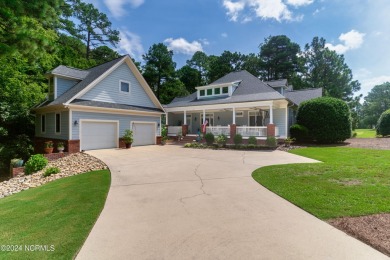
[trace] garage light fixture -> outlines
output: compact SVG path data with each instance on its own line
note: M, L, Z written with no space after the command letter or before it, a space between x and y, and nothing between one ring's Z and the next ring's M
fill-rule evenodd
M78 125L78 121L76 119L73 124L75 125L73 126L77 126Z

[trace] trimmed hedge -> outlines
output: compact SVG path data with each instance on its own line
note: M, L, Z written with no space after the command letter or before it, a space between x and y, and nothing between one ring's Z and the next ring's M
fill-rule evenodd
M309 136L308 135L309 132L307 128L304 126L297 124L293 124L290 128L290 132L291 138L295 138L298 141L303 141L307 140Z
M242 144L243 140L242 135L240 134L236 134L233 139L235 145L239 145Z
M378 120L376 128L376 133L379 135L385 136L390 135L390 109L383 112Z
M26 162L24 171L26 175L29 175L33 173L41 170L48 164L48 160L41 154L38 154L31 156L27 162Z
M307 128L309 136L314 140L321 143L334 143L343 141L351 137L352 129L352 122L350 110L345 102L339 99L328 97L321 97L313 99L301 103L298 109L297 119L297 123Z
M212 145L214 142L215 138L213 134L209 132L210 133L206 133L205 136L205 138L207 145Z

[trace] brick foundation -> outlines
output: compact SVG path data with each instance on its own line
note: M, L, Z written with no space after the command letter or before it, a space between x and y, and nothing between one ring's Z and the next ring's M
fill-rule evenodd
M273 124L268 124L267 127L267 137L275 137L275 125Z
M61 158L68 156L69 154L68 152L64 152L62 153L58 153L44 154L45 157L50 161L51 161Z
M188 133L188 125L182 125L182 136L186 136Z
M156 143L157 145L161 145L162 137L163 136L156 136Z
M15 168L11 168L11 178L13 178L19 175L23 175L24 173L24 167L19 167Z
M35 137L34 140L34 152L37 153L44 154L44 143L48 141L52 141L54 146L54 148L53 152L56 153L58 152L56 148L59 142L63 142L65 147L65 152L71 153L75 153L80 152L80 140L66 140L49 138L39 137Z

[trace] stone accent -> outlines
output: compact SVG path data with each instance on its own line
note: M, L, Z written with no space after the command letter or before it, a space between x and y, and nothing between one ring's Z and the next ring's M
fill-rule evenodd
M11 177L13 178L19 175L23 175L24 173L24 167L18 167L16 168L12 168L12 175Z
M275 125L273 124L268 124L267 127L267 137L275 137Z
M67 140L67 144L65 148L68 148L68 152L71 153L76 153L80 152L80 140Z
M69 155L69 153L68 152L64 152L62 153L58 153L44 154L44 155L48 160L49 161L57 160L57 159L65 157Z
M188 133L188 125L182 125L182 136L186 136Z
M119 138L119 148L126 148L126 145L122 138Z

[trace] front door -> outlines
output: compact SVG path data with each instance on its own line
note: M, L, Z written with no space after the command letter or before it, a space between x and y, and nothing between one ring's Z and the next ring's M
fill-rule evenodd
M188 132L189 134L192 133L192 115L190 114L191 115L186 115L187 119L186 117L186 121L188 126Z
M207 122L207 126L213 126L214 124L214 114L212 113L206 113L205 119L206 119L208 123ZM200 125L202 125L204 121L203 118L203 113L201 113L201 118Z

